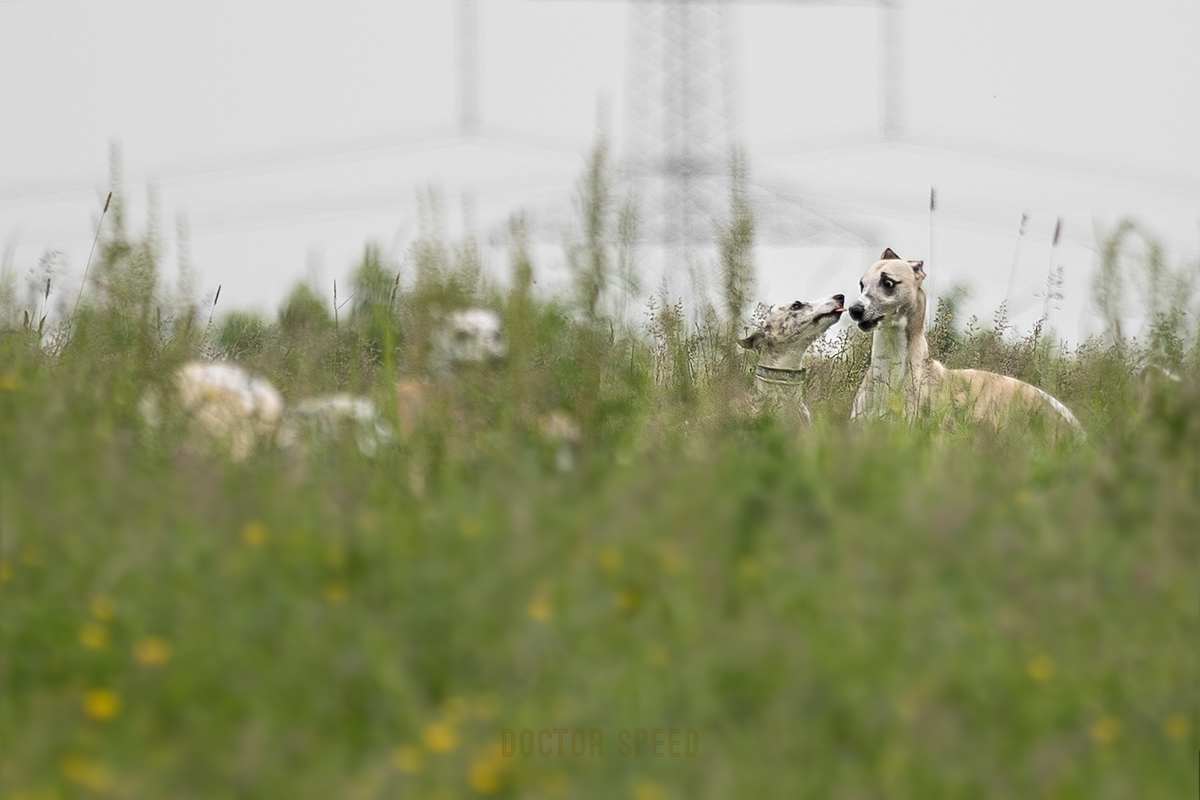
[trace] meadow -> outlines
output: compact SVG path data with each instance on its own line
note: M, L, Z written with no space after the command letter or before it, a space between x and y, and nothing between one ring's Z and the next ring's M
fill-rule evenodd
M515 218L510 237L511 279L499 287L483 279L475 246L427 233L408 255L405 276L369 247L340 306L300 285L273 319L215 309L167 285L154 233L129 235L118 191L81 305L54 324L42 319L50 297L25 299L10 281L0 295L0 795L13 800L78 797L315 798L437 797L821 798L1179 798L1195 790L1197 738L1196 632L1200 629L1200 360L1193 297L1181 289L1150 313L1150 336L1134 341L1114 321L1107 335L1066 351L1039 329L1024 336L957 318L951 303L938 310L930 344L947 365L992 368L1045 387L1073 409L1089 434L1085 442L1050 442L1033 431L848 426L849 402L868 362L869 336L852 331L822 343L809 368L810 430L745 412L753 361L732 344L752 297L753 218L735 194L720 244L723 308L706 310L698 324L668 297L652 300L642 323L626 323L613 309L639 301L629 216L606 191L601 149L579 189L579 236L568 248L575 293L552 299L534 294L524 224ZM462 371L452 389L455 413L430 413L416 432L366 458L351 442L329 441L298 457L266 447L243 463L183 446L184 418L148 427L137 402L188 359L229 357L270 378L289 400L336 389L368 394L395 419L395 380L423 374L439 314L478 305L501 312L510 349L502 365ZM1102 243L1096 302L1114 310L1112 279L1130 264L1183 289L1200 277L1197 264L1172 265L1129 224ZM555 409L569 413L581 429L573 466L563 470L536 420ZM574 730L602 732L604 753L571 751ZM620 731L647 731L648 746L622 756ZM1138 380L1149 362L1174 370L1181 382ZM501 749L504 729L518 738L513 756ZM525 757L518 742L528 728L536 747ZM551 756L535 749L546 728Z

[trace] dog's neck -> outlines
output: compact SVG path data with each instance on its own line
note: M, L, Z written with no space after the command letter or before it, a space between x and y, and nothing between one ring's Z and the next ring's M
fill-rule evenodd
M775 387L775 392L785 391L792 393L798 398L802 399L801 377L804 370L803 360L811 342L796 342L790 346L779 348L764 347L759 351L758 368L755 374L756 387L763 390L767 384Z
M760 411L770 405L781 409L789 408L797 413L803 423L810 423L810 415L804 403L803 370L803 358L810 342L803 345L777 349L773 348L764 348L759 351L759 359L755 374L755 408Z
M776 347L764 346L758 352L759 357L758 364L768 368L784 370L803 370L803 360L811 341L803 341L784 347Z
M924 292L919 289L916 301L903 313L883 321L873 334L870 375L869 405L874 406L876 411L886 412L888 403L887 398L893 392L907 392L920 384L923 378L928 357L928 346L925 333L925 314L926 300Z

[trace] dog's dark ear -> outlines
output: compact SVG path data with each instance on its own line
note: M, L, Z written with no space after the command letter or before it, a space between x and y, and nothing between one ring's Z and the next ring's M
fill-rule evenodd
M923 261L919 260L908 262L911 266L915 275L918 277L924 277L925 273L923 267Z
M889 247L885 249L879 260L901 260L899 256Z
M756 329L746 337L737 340L737 344L744 349L753 350L757 351L765 339L765 335L761 329Z

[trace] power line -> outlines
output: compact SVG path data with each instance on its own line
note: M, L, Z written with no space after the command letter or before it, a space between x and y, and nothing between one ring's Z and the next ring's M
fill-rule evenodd
M467 145L524 154L549 160L578 159L580 148L514 133L495 137L477 137L467 140L452 134L398 141L391 144L372 144L332 150L313 155L237 163L237 159L229 159L224 163L205 168L161 174L153 180L160 185L171 186L192 185L219 181L228 178L290 173L337 164L360 163L411 154L441 150ZM93 189L61 189L0 197L0 209L75 199L93 194Z

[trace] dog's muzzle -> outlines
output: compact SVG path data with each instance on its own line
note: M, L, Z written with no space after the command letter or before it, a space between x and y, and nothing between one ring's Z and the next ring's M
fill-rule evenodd
M838 294L832 297L836 304L836 308L824 313L818 315L814 318L814 322L818 322L826 318L832 318L835 323L840 319L841 314L846 312L844 295Z
M851 317L862 331L871 331L875 329L882 320L882 316L871 318L873 319L865 319L866 313L865 307L861 302L857 302L849 307L848 311Z

